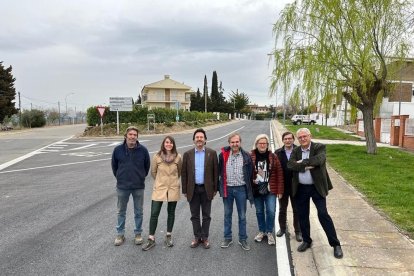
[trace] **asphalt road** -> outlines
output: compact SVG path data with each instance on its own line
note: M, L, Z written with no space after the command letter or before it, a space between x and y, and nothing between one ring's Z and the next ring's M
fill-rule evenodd
M57 127L53 127L37 128L25 130L0 131L0 165L4 163L41 148L60 140L69 138L75 134L82 133L86 126L85 124L80 124L76 125L68 125Z
M113 148L121 139L84 139L74 138L46 147L29 158L0 170L0 275L127 275L277 275L275 247L253 241L257 228L254 206L247 209L247 229L251 250L245 252L236 242L228 249L221 249L220 244L223 234L223 200L218 196L213 200L210 236L211 248L207 250L201 247L193 249L189 247L192 237L192 229L188 204L184 197L178 202L173 235L175 246L167 249L163 244L166 227L166 205L162 209L156 234L157 245L150 251L144 252L133 243L133 211L131 201L128 207L126 229L126 242L120 247L114 247L116 215L116 204L115 181L111 171L110 160ZM257 134L270 132L270 123L266 121L239 121L239 122L207 130L207 145L217 151L223 146L227 145L227 135L235 130L241 134L243 148L250 150ZM148 235L152 180L150 176L146 180L143 229L144 238ZM164 136L140 136L139 140L148 148L151 156L157 151ZM173 135L176 139L180 154L192 147L192 133ZM11 143L0 138L0 147L19 147L19 143L28 142L10 137L15 142ZM237 242L237 212L234 206L233 227L233 238ZM37 148L43 148L46 143L41 138ZM54 141L59 141L63 137L56 137ZM31 140L35 139L32 133Z

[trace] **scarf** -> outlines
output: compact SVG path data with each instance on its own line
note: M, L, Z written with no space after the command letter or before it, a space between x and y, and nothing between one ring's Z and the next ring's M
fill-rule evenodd
M175 154L166 154L162 152L161 152L160 156L162 160L166 163L172 163L175 159L177 155Z

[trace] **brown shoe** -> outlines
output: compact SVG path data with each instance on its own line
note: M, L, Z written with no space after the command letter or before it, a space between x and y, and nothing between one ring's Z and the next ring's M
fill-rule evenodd
M203 242L199 239L196 239L192 240L190 247L193 248L194 248L198 247L200 243L201 243Z
M206 239L207 240L203 240L203 246L205 249L209 249L210 247L209 241Z

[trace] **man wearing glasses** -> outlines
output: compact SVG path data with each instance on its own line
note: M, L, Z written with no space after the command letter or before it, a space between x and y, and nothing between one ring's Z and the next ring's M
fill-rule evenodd
M311 197L317 209L318 218L324 230L329 242L330 246L334 248L334 256L337 258L342 258L343 254L340 243L337 236L333 221L328 213L326 205L326 197L332 186L326 167L326 149L325 145L319 143L311 142L311 134L309 129L305 128L301 128L295 132L301 146L293 150L288 163L288 168L293 171L292 187L292 191L298 212L303 241L297 250L302 253L312 246L312 240L310 236L310 227L309 212Z
M229 146L223 147L219 155L219 189L220 195L223 199L224 209L224 239L221 244L221 248L227 248L233 243L232 236L232 218L234 201L236 204L238 214L239 244L243 250L250 250L250 247L247 241L246 220L247 199L252 205L254 201L251 184L253 169L253 164L249 153L242 149L241 144L242 139L238 133L231 133L228 139Z

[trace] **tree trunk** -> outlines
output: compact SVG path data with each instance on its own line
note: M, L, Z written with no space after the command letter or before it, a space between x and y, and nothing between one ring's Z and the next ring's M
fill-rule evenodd
M363 112L364 132L366 140L367 153L370 154L376 154L377 152L377 146L375 138L374 126L373 119L374 121L373 112L373 108L367 107L364 108L360 110Z

